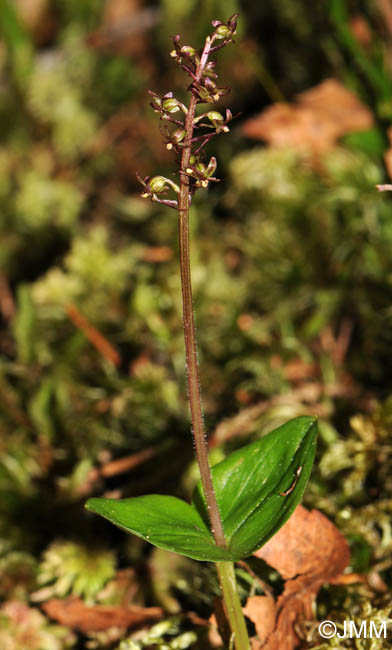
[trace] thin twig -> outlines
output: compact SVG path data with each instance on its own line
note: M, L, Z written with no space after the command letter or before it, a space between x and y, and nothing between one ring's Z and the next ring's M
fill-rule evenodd
M274 597L274 592L270 585L261 579L251 568L244 560L240 560L235 563L245 570L259 585L265 594L269 596Z
M66 308L67 315L77 328L81 330L92 344L101 354L105 359L115 366L119 366L122 361L118 352L114 347L95 327L91 325L74 304L69 304Z
M8 281L5 275L0 272L0 311L5 321L11 320L15 313L15 305L14 301Z

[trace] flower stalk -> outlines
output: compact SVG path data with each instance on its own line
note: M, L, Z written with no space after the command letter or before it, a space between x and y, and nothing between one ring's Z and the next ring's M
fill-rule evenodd
M215 135L228 132L232 114L227 109L224 117L218 110L209 110L196 116L198 104L214 104L231 90L217 86L214 61L209 60L211 55L232 41L236 31L236 22L238 15L234 14L227 22L213 21L214 32L206 38L203 49L199 52L189 45L181 45L181 37L177 34L173 39L174 48L170 55L191 79L189 90L191 94L188 107L181 102L170 92L161 97L150 91L152 108L166 124L163 130L167 149L176 151L179 158L179 179L177 184L162 176L138 178L144 188L141 196L175 209L178 213L180 265L183 311L183 323L188 391L193 437L211 529L216 545L223 548L227 546L208 459L208 448L203 419L192 290L190 260L189 211L193 195L198 188L208 188L210 182L220 182L214 175L217 164L215 156L206 163L204 148ZM217 569L236 650L249 650L249 640L240 602L236 589L234 566L229 562L217 562ZM162 198L170 191L177 195L176 199Z
M192 93L184 125L186 134L182 151L180 170L180 189L178 202L180 265L183 307L183 322L187 372L188 392L195 448L209 516L213 535L217 546L226 546L223 528L211 476L208 457L207 441L203 421L196 336L194 316L190 264L189 223L189 212L191 197L191 178L192 170L190 163L196 106L198 99L197 93ZM207 37L201 58L196 70L194 81L200 83L208 58L210 48L214 41L213 37Z

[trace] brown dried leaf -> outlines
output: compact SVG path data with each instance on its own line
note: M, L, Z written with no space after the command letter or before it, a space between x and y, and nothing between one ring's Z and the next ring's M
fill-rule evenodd
M294 627L299 616L312 618L312 604L323 583L330 581L340 575L349 562L349 548L346 540L336 527L323 514L316 510L309 512L302 506L298 506L291 518L267 544L254 554L274 568L287 580L284 590L275 603L269 598L269 605L265 600L256 601L250 597L244 611L255 624L260 641L252 646L252 650L293 650L299 642ZM273 617L275 626L270 630ZM265 614L268 607L268 618Z
M131 627L141 625L151 620L157 619L163 616L162 608L156 607L145 608L141 607L128 607L95 605L91 606L86 605L81 599L72 597L67 599L52 599L43 604L42 608L47 615L60 623L73 629L79 630L83 633L106 630L112 627Z
M88 495L94 490L96 482L103 478L113 477L123 473L132 471L140 465L146 462L156 455L157 451L156 449L150 447L125 457L113 460L109 460L105 462L99 467L94 467L89 470L85 479L76 489L76 492L80 497Z
M300 94L297 97L298 102L303 105L313 109L333 122L340 136L350 132L369 128L375 123L371 112L352 92L348 90L338 81L334 79L328 79L315 87Z
M15 305L8 279L4 273L0 272L0 313L4 320L8 322L12 319L16 311Z
M310 575L315 578L319 576L325 583L329 578L340 574L349 562L349 552L347 542L336 526L317 510L308 511L301 505L296 508L292 516L288 521L269 542L256 552L255 556L263 559L280 573L285 580L300 575Z
M310 363L305 361L299 357L296 357L287 362L284 366L283 371L285 378L289 381L294 383L297 382L301 383L305 380L309 380L320 376L320 369L319 364L314 363Z
M116 349L86 318L73 303L66 306L67 315L77 328L79 328L90 342L100 353L105 359L115 366L120 365L121 361L120 355Z
M387 135L389 142L390 146L384 153L384 160L388 175L391 180L392 178L392 146L391 148L392 142L392 129L390 126L387 130ZM383 186L385 185L378 185L377 188L381 191L385 191L384 187L389 189L389 185Z
M171 260L174 252L173 249L167 246L155 246L151 247L146 247L143 252L142 257L143 261L151 263L159 263L166 262Z
M245 607L243 609L244 614L254 623L259 640L259 645L264 643L273 630L274 630L276 618L276 605L274 599L269 596L253 596L248 599Z
M299 150L316 154L322 154L329 150L335 145L338 138L347 133L367 129L373 125L373 116L369 109L352 93L345 88L336 79L328 79L317 86L298 95L294 104L279 102L267 108L259 115L246 122L242 128L244 134L249 137L266 141L275 147L294 147Z
M350 29L356 39L363 48L368 48L371 44L372 38L372 34L371 29L367 20L360 14L356 14L350 19L349 24Z
M13 0L17 13L23 24L33 37L35 42L39 45L46 44L53 35L56 27L56 23L50 0Z

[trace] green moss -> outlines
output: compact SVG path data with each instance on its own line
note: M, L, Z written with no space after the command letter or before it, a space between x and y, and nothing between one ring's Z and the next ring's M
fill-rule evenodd
M71 541L56 541L44 552L38 573L37 581L40 586L45 588L42 592L45 599L52 597L63 598L69 594L82 597L88 602L92 601L94 597L114 575L116 561L112 552L100 549L93 549Z

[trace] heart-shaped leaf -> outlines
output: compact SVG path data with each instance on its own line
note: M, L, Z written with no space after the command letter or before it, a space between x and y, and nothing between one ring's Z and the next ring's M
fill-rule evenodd
M223 560L233 561L246 557L269 540L288 519L302 497L314 460L317 431L316 419L311 417L297 417L258 440L237 451L212 468L213 480L227 543L227 549L217 548L209 528L206 504L200 481L196 488L191 505L175 497L159 495L150 495L122 500L108 499L89 499L86 505L87 509L94 511L126 531L131 532L159 547L179 553L198 560L218 561Z

